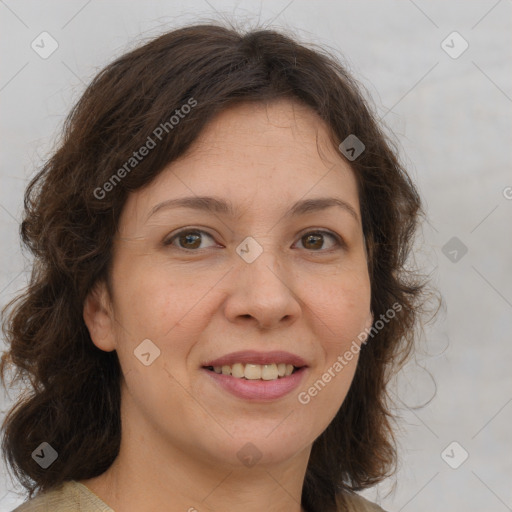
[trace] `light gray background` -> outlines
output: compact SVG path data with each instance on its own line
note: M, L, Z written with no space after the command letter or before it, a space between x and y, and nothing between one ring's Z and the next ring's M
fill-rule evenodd
M397 380L396 397L402 419L399 427L400 467L397 476L364 493L390 511L512 511L512 371L512 244L511 237L512 199L511 145L512 105L512 1L318 1L233 2L223 1L154 2L102 1L26 1L0 0L1 75L0 80L1 127L0 252L0 305L8 301L26 284L28 264L21 255L18 238L23 192L28 180L51 150L66 114L97 71L113 59L142 40L188 22L225 16L241 25L263 23L292 30L306 41L326 45L342 54L351 71L367 87L383 120L396 134L405 163L419 186L430 215L417 251L417 259L444 296L444 305L435 324L427 325L417 357ZM0 478L0 511L9 511L24 500L6 474ZM48 31L60 46L46 61L32 50L30 43L43 31ZM440 45L455 30L470 44L468 50L454 60ZM468 249L467 254L446 252L456 263L443 254L443 247L455 235ZM464 449L470 457L455 470L442 457L454 465L460 462ZM455 51L462 47L453 37L446 41ZM11 402L5 396L1 405L4 412Z

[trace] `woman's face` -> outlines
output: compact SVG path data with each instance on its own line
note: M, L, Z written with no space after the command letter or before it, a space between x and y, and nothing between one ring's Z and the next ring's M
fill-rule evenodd
M84 315L95 344L104 350L117 350L124 377L122 389L123 428L136 433L139 441L158 444L162 451L174 451L218 464L244 465L279 463L300 454L308 456L311 445L330 423L345 398L354 374L362 332L371 325L369 280L356 181L350 166L328 141L326 128L318 117L306 107L287 101L269 104L243 104L225 111L210 123L185 157L170 164L149 186L132 194L123 209L114 246L111 301L103 313L87 306ZM290 376L280 376L288 363L300 368ZM351 360L343 356L349 351L354 355Z

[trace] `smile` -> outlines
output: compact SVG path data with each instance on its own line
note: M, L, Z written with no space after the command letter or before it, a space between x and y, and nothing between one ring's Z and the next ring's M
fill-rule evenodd
M289 376L300 368L293 365L285 363L257 364L250 363L246 364L240 363L236 363L232 365L214 366L208 366L205 368L218 374L227 375L238 379L271 381Z
M254 373L254 378L248 379L245 375L248 366L250 367L249 372L263 372L266 370L258 368L261 366L273 366L272 364L268 365L256 365L246 364L244 368L244 377L236 377L230 374L224 374L221 367L221 373L217 373L213 367L203 367L202 370L207 378L209 378L218 389L238 398L253 402L270 402L284 397L300 386L304 379L307 373L308 367L297 368L291 365L292 371L288 374L267 380L260 377L256 378L257 373ZM270 369L274 376L278 370ZM223 371L227 372L231 367L228 367Z

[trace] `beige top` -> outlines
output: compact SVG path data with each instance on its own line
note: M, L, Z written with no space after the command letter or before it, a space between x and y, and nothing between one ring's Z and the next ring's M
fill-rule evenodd
M68 481L54 489L39 494L32 499L24 503L11 512L115 512L107 505L86 486L76 481Z
M15 509L11 512L114 512L114 510L107 505L86 486L76 481L68 481L58 487L40 494ZM358 495L350 495L348 499L350 506L346 512L385 512L382 508Z

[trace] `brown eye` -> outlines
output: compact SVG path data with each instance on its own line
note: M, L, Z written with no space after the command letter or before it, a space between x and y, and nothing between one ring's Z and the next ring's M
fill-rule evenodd
M189 250L193 250L203 248L205 248L200 246L205 236L213 240L213 238L207 233L203 231L199 230L184 230L179 232L172 237L168 240L164 242L164 245L169 246L175 246L182 249ZM174 243L177 241L177 244Z
M323 249L325 249L324 245L325 241L325 237L331 238L331 240L334 240L334 245L341 245L339 240L334 234L324 231L320 231L316 232L311 232L304 235L300 239L304 248L310 250L317 251ZM332 247L327 248L331 249Z
M180 246L187 249L195 249L199 247L201 243L201 236L199 233L189 232L190 233L180 235L178 238Z

